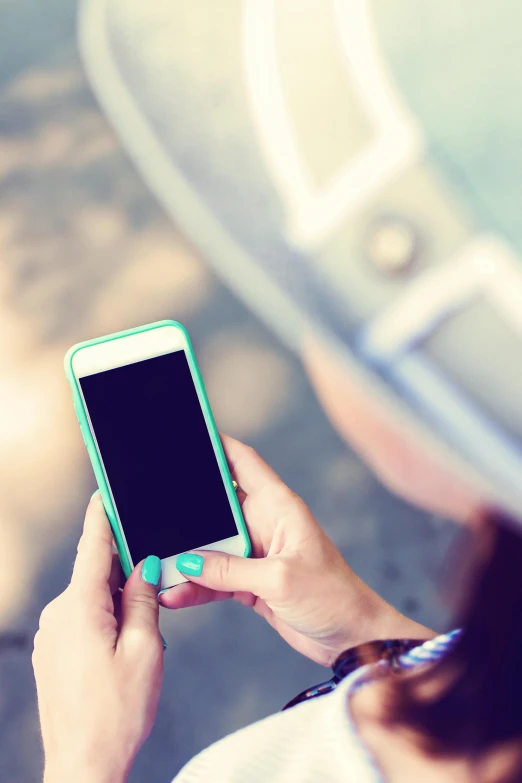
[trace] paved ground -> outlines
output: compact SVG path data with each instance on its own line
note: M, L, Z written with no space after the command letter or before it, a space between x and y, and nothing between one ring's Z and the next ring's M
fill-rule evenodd
M10 783L34 783L41 779L41 759L29 649L40 610L67 582L85 505L95 485L77 428L61 366L64 350L76 340L154 319L173 317L185 322L193 335L220 428L252 443L295 490L305 498L356 571L405 612L439 628L445 615L435 596L434 582L454 530L447 522L421 515L389 496L338 439L321 412L298 363L224 287L179 236L138 179L99 112L84 79L74 45L74 2L62 0L42 4L32 0L14 0L0 4L0 546L0 632L27 635L26 647L4 645L0 650L0 779ZM162 626L169 643L165 683L157 724L137 763L132 781L166 782L192 754L224 734L277 709L299 690L323 677L325 672L287 648L261 620L241 607L224 604L162 616Z

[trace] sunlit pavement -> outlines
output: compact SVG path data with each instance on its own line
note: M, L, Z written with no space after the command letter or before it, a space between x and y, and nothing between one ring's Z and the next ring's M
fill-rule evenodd
M421 515L389 496L333 433L317 404L297 360L223 286L166 219L130 166L89 93L74 48L72 2L55 2L49 12L33 0L0 4L0 552L0 645L0 779L12 783L35 783L41 779L41 755L30 655L39 612L67 584L84 510L95 484L76 423L62 368L63 353L74 341L161 318L177 318L191 331L220 429L252 444L309 504L355 570L407 614L440 628L445 611L435 597L434 583L454 531L448 523ZM169 643L164 690L157 724L135 767L132 781L168 781L196 751L228 732L280 708L293 694L324 677L324 670L291 651L254 613L230 603L162 615L162 629Z

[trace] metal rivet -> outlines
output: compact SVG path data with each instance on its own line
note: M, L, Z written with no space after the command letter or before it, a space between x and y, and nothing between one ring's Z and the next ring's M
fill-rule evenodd
M419 247L419 240L417 232L411 222L399 215L383 215L372 222L366 234L365 243L366 254L370 261L382 272L389 275L401 274L409 270L417 258Z

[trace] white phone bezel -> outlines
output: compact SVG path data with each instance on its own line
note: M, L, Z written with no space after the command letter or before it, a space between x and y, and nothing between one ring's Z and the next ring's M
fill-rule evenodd
M173 325L167 324L157 328L122 336L108 341L86 346L76 352L72 358L72 369L77 381L82 377L180 350L185 351L188 359L187 344L184 332ZM95 445L112 501L123 542L131 565L135 565L130 555L124 531L97 441L96 436L79 382L78 387L93 441ZM204 545L197 548L225 552L239 556L244 554L245 542L239 530L236 536ZM162 560L162 577L161 584L163 588L170 587L188 581L175 567L176 560L180 552ZM212 444L215 452L214 435L209 428ZM223 476L223 469L216 455L217 461ZM208 427L207 418L202 406L202 412ZM199 396L199 387L195 384ZM192 375L192 368L189 360Z

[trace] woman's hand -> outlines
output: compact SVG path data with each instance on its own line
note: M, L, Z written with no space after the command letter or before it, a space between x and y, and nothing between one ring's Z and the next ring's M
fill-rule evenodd
M112 536L99 494L89 503L70 586L43 610L35 639L33 659L45 756L45 783L109 783L120 783L125 780L135 755L149 733L155 718L163 673L163 643L158 628L157 585L159 581L159 562L157 558L147 558L142 575L142 564L136 567L121 594L118 589L120 572L118 559L112 554Z
M160 594L160 601L164 607L176 609L231 597L252 608L269 622L292 647L322 665L330 665L340 652L356 644L374 639L399 637L428 638L434 633L406 618L382 599L355 575L319 525L304 502L292 492L254 450L228 437L222 437L232 474L241 488L240 498L253 549L253 558L247 559L215 552L201 551L197 554L204 559L202 573L196 577L191 570L184 571L190 580Z

